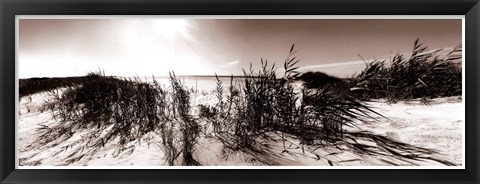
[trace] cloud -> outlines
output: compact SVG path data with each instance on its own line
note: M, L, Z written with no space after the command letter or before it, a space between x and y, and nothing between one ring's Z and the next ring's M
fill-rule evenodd
M239 60L235 60L233 61L223 65L220 65L219 68L230 68L234 67L242 61Z
M365 62L363 61L351 61L347 62L332 63L326 64L312 65L300 67L296 70L303 71L305 71L321 69L328 68L334 68L344 66L352 66L352 65L356 66L361 65L365 65Z
M238 60L234 60L236 61L233 61L227 64L230 65L235 65L239 63L241 61Z

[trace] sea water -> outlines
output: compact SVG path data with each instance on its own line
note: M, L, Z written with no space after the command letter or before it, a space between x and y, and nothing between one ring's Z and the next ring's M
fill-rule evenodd
M236 77L232 78L228 76L222 77L218 77L218 79L214 76L201 76L197 77L187 76L177 76L177 78L180 82L182 84L189 90L198 91L200 92L205 91L207 92L216 90L217 86L218 80L221 82L222 87L226 90L232 85L237 88L241 87L245 79L246 78L240 78ZM155 80L157 82L165 89L171 89L171 82L169 77L147 77L141 78L140 76L140 80L146 82L151 83Z

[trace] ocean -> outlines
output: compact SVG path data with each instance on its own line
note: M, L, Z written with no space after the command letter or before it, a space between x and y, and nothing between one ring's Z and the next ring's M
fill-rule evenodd
M197 76L199 77L191 76L177 76L178 79L180 79L181 83L185 86L190 90L200 91L211 91L216 90L217 84L217 80L215 76ZM231 76L222 76L218 78L221 82L225 91L231 86L231 84L238 88L243 84L245 78L238 77L234 77L231 83ZM154 78L159 84L165 88L171 88L171 83L169 77L145 77L139 79L146 82L153 82Z

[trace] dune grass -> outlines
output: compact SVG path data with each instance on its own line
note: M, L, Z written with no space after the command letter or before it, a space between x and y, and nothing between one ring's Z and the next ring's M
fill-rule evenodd
M364 98L360 97L349 89L350 81L346 81L326 75L311 73L314 77L319 76L328 80L317 82L313 81L312 85L299 92L295 91L292 83L303 76L295 70L295 65L298 61L293 56L295 47L291 47L290 53L284 64L284 73L282 77L277 76L275 65L268 66L267 61L261 60L261 68L255 71L251 66L248 71L244 70L244 76L245 80L242 86L238 89L230 85L229 92L225 100L222 82L217 78L217 84L216 95L219 101L214 107L200 106L200 117L210 121L214 127L213 132L218 135L227 134L227 136L218 136L223 141L231 144L224 144L230 149L237 151L253 150L259 153L256 141L268 132L275 132L281 135L284 147L284 152L288 152L285 146L286 138L285 134L291 135L301 140L300 146L307 145L318 145L322 147L331 146L339 148L338 145L345 145L358 153L370 155L390 155L414 164L407 160L432 160L447 165L455 165L447 161L423 155L435 154L435 151L406 144L385 137L362 131L346 131L345 127L357 127L355 123L364 121L369 123L388 120L366 104ZM370 146L358 143L356 139L368 140L377 144L377 146ZM375 114L385 119L378 119L371 117ZM411 156L417 154L421 156Z
M180 134L180 140L181 150L183 158L181 165L201 165L193 157L194 146L197 142L197 138L200 132L200 128L197 122L195 121L190 112L191 108L190 103L190 95L187 89L175 75L172 71L170 74L170 80L172 87L171 103L170 103L173 107L173 111L174 119L179 119L178 127ZM174 127L173 123L170 127Z
M139 78L127 79L121 79L105 76L102 72L89 73L79 85L69 87L61 93L53 91L56 99L51 108L54 118L60 122L50 127L44 126L39 129L43 134L36 140L36 144L46 144L55 141L59 143L71 137L73 132L85 130L90 131L80 144L82 149L70 157L82 157L87 154L93 154L108 143L114 141L117 145L118 153L122 152L127 146L139 140L149 132L162 134L164 151L169 165L177 164L178 156L183 156L180 165L199 165L192 156L193 147L196 143L199 128L196 121L189 115L190 108L188 92L172 72L170 79L172 86L171 90L164 89L155 81L151 83L143 83Z
M239 85L234 85L234 77L230 77L230 84L227 90L218 76L215 94L217 102L214 106L198 105L199 113L194 115L190 101L191 95L197 90L189 90L173 72L170 73L170 88L164 88L155 80L150 83L143 82L138 78L118 78L106 76L101 72L91 73L82 78L81 84L71 85L61 92L52 90L56 98L50 108L58 123L40 127L41 136L36 140L35 144L55 146L72 137L75 132L86 130L90 131L81 141L64 147L65 150L75 146L77 150L67 157L66 165L77 161L87 155L91 155L110 142L118 144L117 153L123 152L128 146L137 142L144 136L150 133L158 134L162 139L161 147L166 165L201 165L194 157L198 137L203 133L206 137L222 139L226 149L259 153L258 141L267 139L270 132L281 136L284 147L284 152L288 152L286 146L287 136L294 136L300 140L300 146L334 146L344 144L362 153L371 154L380 149L403 159L409 159L414 152L431 153L422 149L367 133L357 133L346 131L346 127L355 127L358 122L366 121L371 122L382 121L371 116L375 114L383 117L365 103L364 99L381 98L396 100L453 95L461 92L461 75L452 63L458 59L457 51L450 53L447 59L435 57L430 53L424 53L426 49L417 40L411 59L404 59L402 54L393 58L391 66L387 67L384 61L376 61L369 63L364 71L349 82L318 73L311 73L306 76L321 77L327 82L311 82L312 86L297 91L294 85L303 75L296 71L299 60L294 56L295 50L293 44L283 66L283 73L278 74L275 64L269 65L266 60L261 59L259 69L249 68L243 71L243 82ZM357 143L354 139L366 139L376 141L380 146L371 149ZM365 88L361 92L349 90L348 85ZM406 151L410 154L404 154L399 150ZM207 123L202 125L198 122L203 121ZM354 140L354 144L345 140Z
M453 96L457 96L462 94L462 79L461 58L462 49L460 45L456 47L444 57L438 55L439 49L429 53L427 49L417 38L414 44L412 53L408 58L403 54L397 54L388 62L385 60L375 60L371 62L366 62L366 68L354 78L352 84L364 90L359 90L359 97L367 99L375 99L384 98L391 102L396 102L400 100L410 100L420 98L426 101L430 98Z
M361 121L365 119L372 119L368 113L376 113L372 109L357 99L345 93L336 93L327 88L316 90L305 90L300 93L295 91L292 83L299 75L295 64L299 61L293 56L295 52L293 45L283 67L284 72L282 77L278 77L274 63L271 67L266 60L261 59L261 67L257 72L251 66L248 70L244 70L244 82L240 89L236 89L231 85L227 99L223 99L223 89L221 81L217 79L217 92L218 104L214 107L208 107L202 106L200 116L213 123L215 133L231 133L237 146L235 149L251 148L256 138L265 135L265 132L278 132L291 134L300 138L303 144L328 143L343 136L344 126L355 126L355 121ZM229 126L221 126L222 123Z
M154 86L140 82L139 79L119 79L112 77L106 77L100 72L96 73L90 73L85 77L80 85L72 86L69 87L61 93L55 91L54 94L56 99L51 109L54 118L60 122L53 126L41 128L42 134L37 140L38 143L45 144L53 138L60 142L65 139L67 139L74 133L69 133L65 134L64 132L74 132L87 129L91 131L83 140L82 146L81 150L88 150L90 155L94 153L100 148L103 147L108 143L115 140L117 142L119 152L123 151L127 144L156 129L160 123L160 118L157 114L163 107L157 103L160 99L165 97L159 95L159 89ZM74 155L82 155L79 152Z

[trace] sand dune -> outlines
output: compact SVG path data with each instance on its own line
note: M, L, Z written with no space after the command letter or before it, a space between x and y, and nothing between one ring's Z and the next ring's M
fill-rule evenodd
M153 133L144 136L139 140L133 141L128 144L125 150L117 150L114 142L105 146L93 154L78 154L82 156L72 158L70 155L78 153L88 153L88 150L84 150L75 142L82 142L82 136L89 131L74 132L73 136L63 142L54 141L42 146L33 142L39 134L36 130L43 125L47 126L56 122L50 111L46 110L46 103L52 100L51 94L46 92L21 97L19 105L19 125L18 129L20 166L166 166L165 159L161 147L161 137ZM257 146L259 151L232 151L220 139L200 136L194 151L194 158L204 166L259 166L270 165L293 166L391 166L395 165L406 166L434 166L445 165L440 162L426 159L407 160L388 153L388 151L378 150L386 155L372 155L356 152L349 144L339 145L341 149L332 147L319 147L300 145L299 140L292 136L287 135L285 143L288 151L284 151L283 142L278 132L269 132L269 140L259 140ZM382 136L405 143L425 148L437 152L425 156L447 161L458 165L462 165L462 137L464 108L460 97L436 98L429 105L422 105L415 101L388 104L381 100L367 103L386 117L377 122L367 123L358 122L358 128L349 128L351 132L367 131L375 135ZM215 96L210 92L199 92L192 97L192 104L198 105L203 104L215 105ZM357 139L364 145L375 145L379 143L366 139Z

